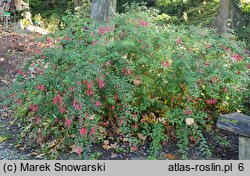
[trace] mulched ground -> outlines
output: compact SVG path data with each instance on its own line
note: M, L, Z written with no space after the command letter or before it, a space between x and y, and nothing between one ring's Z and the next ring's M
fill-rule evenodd
M2 31L0 25L0 89L10 84L15 77L18 68L22 66L25 62L35 54L37 43L35 39L41 35L28 33L25 31L20 31L16 32L12 31ZM36 148L30 146L23 140L19 140L19 128L16 124L11 114L8 110L4 110L1 104L1 95L0 98L0 160L21 159L47 159L44 155L36 151ZM224 159L228 160L232 159L234 160L238 159L238 136L226 131L219 130L215 128L205 134L205 136L213 153L213 156L209 158L204 158L201 151L196 147L193 147L189 153L189 159L195 160L196 159ZM117 144L117 150L113 149L107 150L103 149L102 144L93 145L91 159L116 160L114 159L123 160L129 159L136 160L145 160L149 155L149 144L139 147L137 152L130 152L127 144L122 142ZM177 149L175 141L168 141L161 152L159 159L181 159L178 155L176 149ZM74 154L66 153L56 157L59 159L83 159Z

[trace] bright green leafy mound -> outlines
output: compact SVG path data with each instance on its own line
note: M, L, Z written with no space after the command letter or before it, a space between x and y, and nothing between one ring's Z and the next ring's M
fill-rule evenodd
M156 156L161 149L161 143L172 139L176 140L181 153L185 155L191 145L197 144L204 150L204 154L210 154L208 145L202 133L204 129L209 129L214 124L219 113L225 113L244 109L243 104L248 96L247 91L249 63L243 50L244 44L234 41L234 36L219 36L211 30L204 28L179 26L163 27L157 26L149 17L149 13L145 12L124 14L107 23L100 26L94 25L80 17L69 17L67 28L59 34L47 38L46 42L41 43L41 51L27 66L27 70L19 71L19 75L14 84L10 87L8 101L23 124L23 133L26 137L40 145L44 152L72 150L82 155L88 152L92 144L102 140L110 136L117 137L117 140L126 138L134 152L137 145L151 139L151 154Z

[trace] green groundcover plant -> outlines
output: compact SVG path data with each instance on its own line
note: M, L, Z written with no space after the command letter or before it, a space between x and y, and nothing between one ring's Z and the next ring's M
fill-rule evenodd
M76 152L81 156L89 152L92 145L111 136L117 139L126 139L130 146L132 151L136 151L139 145L148 140L151 141L150 148L151 156L157 156L163 145L174 138L184 159L191 145L198 145L205 155L210 155L209 145L203 135L203 131L211 128L220 113L226 113L244 109L244 104L249 96L249 59L244 49L244 43L236 41L233 35L227 34L220 36L210 29L197 27L183 26L157 26L157 18L153 18L147 10L139 10L119 15L114 19L102 24L93 24L87 19L76 15L65 18L65 29L48 37L42 42L35 58L28 63L25 69L18 70L18 75L15 81L6 91L5 104L11 108L22 125L22 136L37 144L44 153L48 153L68 151Z

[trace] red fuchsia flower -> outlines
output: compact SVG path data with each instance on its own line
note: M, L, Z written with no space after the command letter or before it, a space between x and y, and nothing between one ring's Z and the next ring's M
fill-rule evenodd
M55 123L58 123L59 121L58 117L57 119L56 117L54 120Z
M66 111L66 106L63 106L63 108L60 104L59 110L63 115Z
M39 50L38 48L36 51L37 54L40 54L41 52L40 48Z
M114 97L115 102L118 98L118 94L115 94Z
M137 130L138 128L137 124L133 124L132 127L134 130Z
M95 134L95 131L96 133L94 126L91 130L91 133L94 134Z
M123 68L122 70L122 74L125 75L131 75L132 73L133 72L129 69Z
M13 93L11 96L11 98L15 98L16 97L16 93Z
M199 80L196 82L200 85L198 86L202 86L202 84L201 80Z
M191 110L186 109L185 111L184 109L184 114L187 115L192 115L193 111Z
M18 101L17 99L17 104L22 105L23 102L20 98Z
M135 114L137 113L133 114L133 118L136 119L137 118L137 114Z
M38 85L37 88L42 91L44 91L44 84L40 85Z
M131 149L133 152L137 151L137 147L136 146L132 146Z
M127 75L131 75L132 73L133 72L129 69L127 69Z
M250 69L250 64L248 64L247 67L247 69Z
M37 116L36 119L36 124L39 124L41 121L40 117Z
M225 86L223 89L224 94L225 93L227 92L227 88Z
M217 100L218 99L208 99L210 100L206 100L206 104L208 105L211 105L216 104Z
M76 150L77 154L80 155L81 155L81 154L83 150L81 147L78 147Z
M225 46L222 46L223 49L228 52L231 52L231 49Z
M204 62L204 66L208 67L209 65L209 63L208 62Z
M78 110L82 109L82 105L80 104L76 104L76 99L73 100L73 105L76 110Z
M93 46L98 45L96 44L98 43L96 39L95 41L93 41L91 45Z
M79 85L81 85L81 82L79 81L76 83Z
M55 63L53 67L54 69L55 71L57 69L57 65Z
M24 72L22 72L19 68L17 71L18 74L24 76Z
M215 77L214 76L211 80L212 85L214 83L216 83L214 82L218 79Z
M242 58L239 54L233 54L232 56L231 54L231 59L234 61L242 61L243 60L243 56Z
M177 37L176 42L177 45L181 44L182 42L181 38L179 37Z
M53 103L55 106L59 101L59 104L62 104L62 98L58 92L58 95L54 98Z
M170 65L170 64L167 60L166 62L162 61L162 66L167 67L171 66Z
M104 88L104 83L102 79L98 78L96 79L99 85L99 88L102 89Z
M109 26L105 27L100 27L98 30L98 35L102 35L108 32L112 31L112 27L107 27Z
M175 99L174 95L171 100L172 104L173 103Z
M101 105L100 101L98 101L94 104L98 107Z
M30 107L29 107L31 112L35 112L39 109L38 105L32 105L31 103Z
M84 84L85 84L87 89L86 92L87 96L89 96L93 94L93 88L94 82L92 81L93 82L89 82L85 80L84 79Z
M115 106L113 104L111 109L112 109L113 112L115 110Z
M60 38L57 38L56 41L57 42L59 43L61 40Z
M72 122L69 118L66 118L65 123L65 124L67 127L69 129Z
M70 91L73 92L74 92L74 87L70 87Z
M80 129L80 135L86 136L87 134L87 129L84 127Z
M42 59L45 59L45 55L43 53L42 55Z
M149 26L149 23L143 20L140 20L140 26L147 27Z
M35 65L34 60L31 65L31 67L33 67L34 69Z
M120 119L120 125L123 125L123 121L124 120Z
M46 39L49 46L51 47L53 43L52 39L48 37L47 39Z

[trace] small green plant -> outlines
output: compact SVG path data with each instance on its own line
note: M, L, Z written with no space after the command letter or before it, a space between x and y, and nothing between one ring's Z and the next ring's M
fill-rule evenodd
M102 153L100 152L96 152L92 154L91 153L90 159L92 160L96 160L102 156Z

